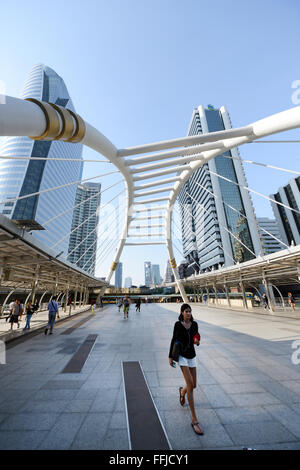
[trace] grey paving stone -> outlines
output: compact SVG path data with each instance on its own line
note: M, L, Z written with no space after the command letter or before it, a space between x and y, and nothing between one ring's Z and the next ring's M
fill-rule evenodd
M129 442L127 430L118 429L116 430L109 430L106 435L104 440L103 441L101 446L101 450L129 450Z
M84 413L64 413L59 416L54 426L51 430L45 437L43 441L39 444L38 449L45 450L55 450L70 449L72 443L85 418L86 414Z
M56 391L50 390L40 390L33 394L32 395L32 399L38 401L42 400L46 401L57 400L72 400L76 396L77 390L54 390Z
M89 450L93 450L102 449L103 443L109 424L111 420L111 413L89 413L86 417L72 444L71 448L74 449Z
M77 412L78 413L87 413L90 409L93 402L93 400L86 400L74 399L68 403L65 408L65 412L69 412L73 413Z
M126 429L127 431L127 424L126 413L124 412L114 412L111 417L111 420L109 424L109 429Z
M290 381L283 381L281 382L283 386L287 388L297 394L300 395L300 380L294 380Z
M256 422L240 424L235 424L225 425L226 430L235 444L245 447L251 447L257 444L268 444L288 442L296 440L296 437L292 434L283 426L279 423L275 421L272 422L268 421Z
M223 388L225 392L229 394L233 394L237 393L238 394L245 393L260 392L264 392L265 390L261 385L254 382L247 382L245 383L240 383L242 384L237 383L233 383L227 384L229 383L221 383L221 387Z
M59 413L65 410L69 402L69 400L60 400L44 401L46 400L38 401L30 399L26 403L20 410L25 413L32 413L30 412L37 413Z
M82 387L74 397L74 399L83 400L94 400L96 397L99 391L99 388L87 388L89 387L84 388Z
M52 428L54 424L58 417L58 414L51 413L17 413L10 416L0 424L0 430L27 430L31 431L44 430L48 430Z
M84 381L80 380L51 380L47 382L40 388L43 390L65 390L80 389L83 384L84 384Z
M252 393L236 394L232 394L231 397L233 404L234 404L239 407L244 407L248 406L251 407L267 405L272 404L279 404L280 402L278 399L269 393L267 392L263 392L265 393Z
M223 390L219 385L201 385L201 389L207 397L212 406L216 408L221 407L232 407L233 403L230 398Z
M15 399L17 400L11 400L11 396L10 398L3 401L0 405L0 413L14 413L20 410L25 406L26 402L27 401L23 399L21 400Z
M287 450L285 451L292 450L300 450L300 443L298 442L286 442L282 444L273 444L257 445L256 443L255 448L257 450Z
M4 421L9 415L8 413L0 413L0 423Z
M23 431L0 431L0 450L35 450L39 444L44 438L48 431L27 431L21 430Z
M266 410L277 420L282 424L292 433L297 437L300 438L300 415L297 413L295 413L295 410L285 405L274 405L272 406L265 406Z
M110 412L114 411L117 398L119 390L115 388L116 389L104 389L98 392L97 396L96 397L91 406L90 412Z
M265 389L266 390L276 397L283 403L300 403L300 391L296 393L290 390L282 384L277 382L265 382L261 384Z
M251 407L247 408L237 407L231 408L219 408L215 410L218 415L222 424L243 423L251 423L257 421L261 422L264 421L273 421L273 417L262 407Z

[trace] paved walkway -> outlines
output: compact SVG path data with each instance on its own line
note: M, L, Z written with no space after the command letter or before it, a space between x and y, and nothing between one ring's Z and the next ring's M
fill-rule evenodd
M193 314L198 322L202 340L197 352L198 387L195 392L196 413L205 432L204 436L195 436L190 424L191 420L188 406L180 407L178 399L178 387L184 384L180 368L172 369L168 363L168 351L174 323L177 319L179 306L175 304L143 304L139 314L132 306L128 320L124 320L122 313L118 313L116 306L109 306L102 310L97 310L94 316L86 313L56 325L53 336L37 335L7 350L7 365L0 365L0 449L129 449L121 361L140 361L143 370L172 449L239 449L252 446L258 449L300 449L300 365L294 365L290 359L295 351L291 346L294 340L300 337L300 321L261 316L252 314L202 308L194 305ZM70 374L61 372L88 336L99 335L81 372ZM66 336L65 331L85 317L90 319Z

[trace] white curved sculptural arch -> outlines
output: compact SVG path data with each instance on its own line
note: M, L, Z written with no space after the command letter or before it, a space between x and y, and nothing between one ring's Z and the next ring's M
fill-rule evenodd
M32 100L23 100L6 96L0 107L0 136L27 136L37 140L61 140L71 142L80 142L103 155L118 168L124 178L126 186L126 217L122 235L109 273L106 279L109 283L115 270L125 244L132 245L144 245L162 243L166 244L174 277L183 299L187 301L185 291L179 277L173 250L171 229L173 208L177 197L184 184L193 173L209 160L235 147L272 134L300 127L300 106L289 109L240 128L232 129L187 137L118 150L111 142L96 129L85 121L78 115L58 106ZM156 211L163 211L165 222L165 240L161 242L142 241L149 237L149 233L140 234L141 241L131 243L129 230L136 227L132 223L155 218ZM138 213L148 212L147 217L138 217ZM161 228L161 224L153 224L150 228ZM165 177L175 172L177 176ZM149 228L140 224L139 228ZM154 196L160 194L159 198Z

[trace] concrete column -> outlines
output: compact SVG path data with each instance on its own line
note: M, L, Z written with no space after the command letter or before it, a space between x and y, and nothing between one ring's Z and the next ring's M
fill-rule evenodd
M73 301L74 305L74 309L76 309L76 304L78 293L78 285L76 282L76 285L74 295L74 299Z
M274 312L274 305L272 300L272 296L271 296L269 283L267 281L265 277L265 274L263 270L262 275L262 281L266 292L267 298L268 296L269 306L269 310L270 308L271 312Z
M215 294L215 301L216 305L219 305L219 302L217 289L216 285L214 282L213 287Z
M228 288L226 283L224 283L224 287L226 295L227 302L229 307L231 308L231 303L229 293Z
M64 311L65 313L67 309L67 305L69 296L69 283L66 288L65 297L64 307Z
M239 282L241 289L242 293L243 303L245 309L248 310L248 308L246 296L243 282L241 280L240 283Z
M83 288L81 285L80 290L79 303L79 307L83 306L82 305L82 300Z

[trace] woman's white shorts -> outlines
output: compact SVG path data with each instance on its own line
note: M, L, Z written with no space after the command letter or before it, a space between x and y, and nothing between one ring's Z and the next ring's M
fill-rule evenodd
M186 366L191 368L195 368L196 366L196 357L189 359L179 355L179 359L178 362L179 366Z

